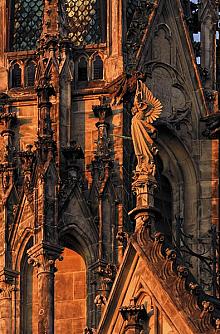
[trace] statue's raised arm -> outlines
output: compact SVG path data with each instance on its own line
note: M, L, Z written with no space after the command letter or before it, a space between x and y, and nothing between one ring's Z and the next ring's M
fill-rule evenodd
M155 172L155 166L153 156L157 153L157 149L153 141L156 131L155 127L152 124L155 120L159 118L162 110L162 106L159 100L155 98L151 92L147 87L142 81L138 80L137 85L132 112L133 116L132 120L131 131L135 154L138 160L138 164L136 168L136 172L141 173L145 173L150 174L154 176Z

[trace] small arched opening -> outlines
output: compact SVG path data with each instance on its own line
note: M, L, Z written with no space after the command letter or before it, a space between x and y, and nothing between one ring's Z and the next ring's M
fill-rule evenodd
M87 60L83 57L81 58L80 59L78 63L78 81L82 82L84 81L88 81L88 65Z
M29 61L25 67L25 86L28 87L33 87L34 85L35 77L36 65L33 61Z
M100 56L98 55L97 55L94 60L93 63L93 80L102 80L103 78L103 62Z
M20 65L17 63L15 63L11 68L11 87L14 88L20 88L22 84L22 80L21 75L22 73Z

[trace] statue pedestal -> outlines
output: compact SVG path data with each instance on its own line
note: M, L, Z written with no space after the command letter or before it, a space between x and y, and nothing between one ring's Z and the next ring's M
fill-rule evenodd
M134 182L132 184L132 190L136 195L136 207L154 207L154 195L155 191L157 188L157 184L156 180L154 176L145 172L137 172L136 170L134 178Z
M154 176L145 172L141 172L135 171L134 181L132 184L132 189L136 196L136 206L133 210L128 213L132 221L136 223L135 231L139 230L144 226L148 225L149 226L155 226L155 221L159 219L160 215L159 211L154 207L154 194L157 187L157 182Z
M160 217L160 212L154 207L148 207L144 206L146 207L137 207L130 211L129 214L131 221L135 222L135 231L136 231L140 230L143 226L147 227L155 227L157 219L158 221Z

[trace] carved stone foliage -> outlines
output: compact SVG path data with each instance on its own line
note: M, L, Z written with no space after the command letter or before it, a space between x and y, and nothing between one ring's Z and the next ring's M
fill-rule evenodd
M106 304L108 297L114 281L117 272L117 268L114 264L108 263L107 265L103 265L101 262L95 273L97 277L96 279L97 289L99 292L96 296L94 302L97 307L101 307Z
M136 333L142 333L143 327L141 323L141 321L145 321L148 319L148 315L144 305L140 304L138 306L136 298L132 298L134 299L131 299L130 304L129 306L124 306L120 308L120 312L126 324L123 334L130 333L130 330L133 330L135 334Z
M213 113L208 116L204 117L201 121L205 122L206 126L206 128L203 132L203 135L206 137L213 139L218 139L220 135L220 112L216 112L218 113Z
M218 321L220 313L220 308L217 301L205 293L197 283L187 267L184 265L184 260L173 246L167 241L165 236L160 232L153 233L153 229L155 228L154 222L143 212L143 222L137 230L133 237L134 239L142 249L151 267L152 272L156 275L167 292L181 310L182 309L191 320L195 327L203 333L215 333L215 326L218 326ZM141 210L136 214L135 219L140 219L141 215Z
M15 285L8 284L4 282L0 282L0 300L3 299L7 298L11 298L12 292L13 291L15 290Z
M32 265L37 268L38 274L39 272L46 273L52 273L56 272L55 263L56 260L62 261L64 259L61 255L63 248L58 246L55 246L51 244L47 243L41 243L43 244L38 244L28 250L28 254L29 258L28 262Z
M192 106L191 104L189 95L185 86L184 80L174 68L163 63L155 63L149 63L145 64L146 78L146 82L148 86L153 93L161 102L163 106L163 110L160 117L160 122L165 123L170 126L176 129L177 131L182 130L180 134L186 141L188 136L189 138L191 127L191 110ZM187 132L185 134L185 127Z
M12 292L16 290L15 282L15 278L16 278L18 274L19 273L5 268L0 272L0 300L2 299L6 299L11 298L12 294Z

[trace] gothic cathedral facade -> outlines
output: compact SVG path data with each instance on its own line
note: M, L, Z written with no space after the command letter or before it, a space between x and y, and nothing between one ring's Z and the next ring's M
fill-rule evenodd
M161 334L220 333L219 230L219 148L220 116L219 107L220 69L219 3L213 0L0 0L0 334ZM144 82L163 107L160 117L155 122L154 139L158 152L155 158L155 181L135 182L133 172L137 165L131 134L132 110L137 82ZM141 193L151 187L153 196L150 204L139 201Z

